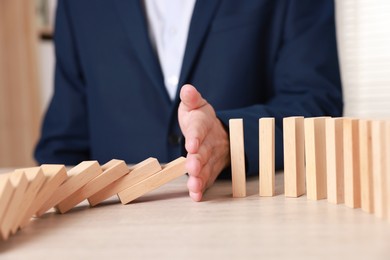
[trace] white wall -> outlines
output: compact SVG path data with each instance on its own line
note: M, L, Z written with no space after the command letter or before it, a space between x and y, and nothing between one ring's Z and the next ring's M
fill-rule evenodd
M341 64L342 78L344 90L345 106L345 116L373 118L390 118L390 1L386 0L336 0L337 32Z

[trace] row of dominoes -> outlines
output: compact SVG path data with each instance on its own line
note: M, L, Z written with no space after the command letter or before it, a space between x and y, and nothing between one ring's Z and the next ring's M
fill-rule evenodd
M97 161L85 161L72 168L67 172L64 165L54 165L44 164L39 167L19 169L7 174L0 174L0 229L1 237L5 240L9 238L10 234L15 234L17 230L26 226L34 215L38 217L54 207L61 213L65 213L83 201L87 199L90 205L94 206L117 193L121 203L126 204L154 189L186 173L184 157L180 157L162 167L156 158L149 158L129 168L124 161L114 159L101 166Z
M284 187L286 197L298 197L306 193L308 199L314 200L327 199L332 203L338 204L343 203L350 208L360 208L369 213L375 213L377 217L390 219L390 121L382 120L371 120L348 118L317 117L313 118L293 117L283 118L284 172ZM260 118L259 123L259 196L273 196L275 192L275 147L275 118ZM229 123L231 148L232 181L233 187L233 197L246 197L245 178L245 159L244 150L243 123L242 119L231 119Z

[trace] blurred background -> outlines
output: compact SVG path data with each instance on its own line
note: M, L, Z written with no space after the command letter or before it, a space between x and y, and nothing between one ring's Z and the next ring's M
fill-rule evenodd
M52 39L56 4L57 0L0 0L0 167L12 167L31 166L36 164L33 158L33 150L38 138L42 119L53 91L54 51ZM345 103L344 110L345 116L365 118L390 118L390 0L336 0L336 11L337 33Z

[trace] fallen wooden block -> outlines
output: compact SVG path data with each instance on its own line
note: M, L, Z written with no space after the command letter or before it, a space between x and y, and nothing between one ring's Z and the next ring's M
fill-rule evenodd
M42 187L37 194L35 199L27 211L21 223L21 228L25 227L28 223L30 219L34 214L40 216L37 212L42 206L46 202L50 199L52 195L63 182L68 178L65 166L63 165L56 165L44 164L40 166L45 177L45 181Z
M327 163L326 167L327 173L327 196L328 202L336 204L344 203L344 172L343 149L343 118L326 118L325 122L326 130L326 159Z
M4 228L3 227L3 221L9 206L9 203L12 198L14 191L14 187L11 183L9 179L10 174L0 174L0 231ZM2 240L7 238L3 235L3 232L0 232Z
M374 211L373 179L372 150L372 129L370 120L359 120L359 157L360 167L361 189L361 206L362 210L368 213L373 213Z
M137 164L136 164L130 172L96 193L88 198L88 200L91 206L94 206L128 188L134 185L156 173L162 170L161 166L156 158L149 158Z
M51 208L55 206L81 188L94 178L98 176L98 175L102 173L102 169L97 161L84 161L79 164L73 168L68 172L69 177L56 191L49 200L44 203L40 210L36 214L41 215L47 211Z
M275 196L275 118L260 118L259 121L259 196Z
M304 153L304 124L303 126L304 118L302 117L288 117L283 119L283 128L284 162L284 188L286 197L298 197L304 194L306 189L305 184L305 176Z
M343 140L344 162L344 193L345 205L351 208L360 208L361 206L360 176L359 149L359 130L358 119L344 118L343 127Z
M22 201L20 205L20 209L19 213L16 217L13 225L11 230L12 234L15 234L24 219L23 219L27 211L35 199L38 192L45 180L45 177L40 167L32 167L34 168L29 168L21 169L21 171L24 171L28 181L28 185L24 194L23 197Z
M122 160L113 159L108 162L102 166L103 172L85 185L76 192L71 195L57 205L57 209L62 213L65 213L71 209L84 200L98 192L114 182L126 174L129 173L129 169L124 161Z
M314 118L304 118L305 146L306 170L306 176L307 198L312 200L316 200L325 199L327 195L327 188L326 165L326 148L325 133L325 117L318 117Z
M164 166L162 170L158 172L136 184L118 193L118 196L122 203L122 204L126 204L155 189L187 173L185 166L186 158L180 156L179 158L171 162Z
M231 167L232 181L233 197L246 197L246 180L245 159L244 142L243 119L230 119L229 122L230 149L231 159Z
M6 210L1 228L1 233L3 240L7 240L16 218L20 212L21 208L21 205L25 191L28 185L28 181L26 176L23 171L15 171L10 174L9 178L10 182L13 187L14 191L13 195L9 202Z

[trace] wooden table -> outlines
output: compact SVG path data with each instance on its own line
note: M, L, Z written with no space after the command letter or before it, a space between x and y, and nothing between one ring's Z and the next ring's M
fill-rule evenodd
M206 194L203 202L197 203L191 201L187 194L186 185L186 176L182 177L126 206L119 204L117 198L113 198L101 206L90 208L85 203L63 215L49 213L36 220L5 242L0 242L0 259L272 259L342 259L346 260L365 259L390 259L390 223L376 218L357 209L353 210L342 205L329 204L326 200L318 201L308 201L305 196L298 198L285 198L283 194L283 174L276 174L277 196L268 198L258 196L258 179L252 179L247 182L248 198L231 199L231 181L219 181Z

